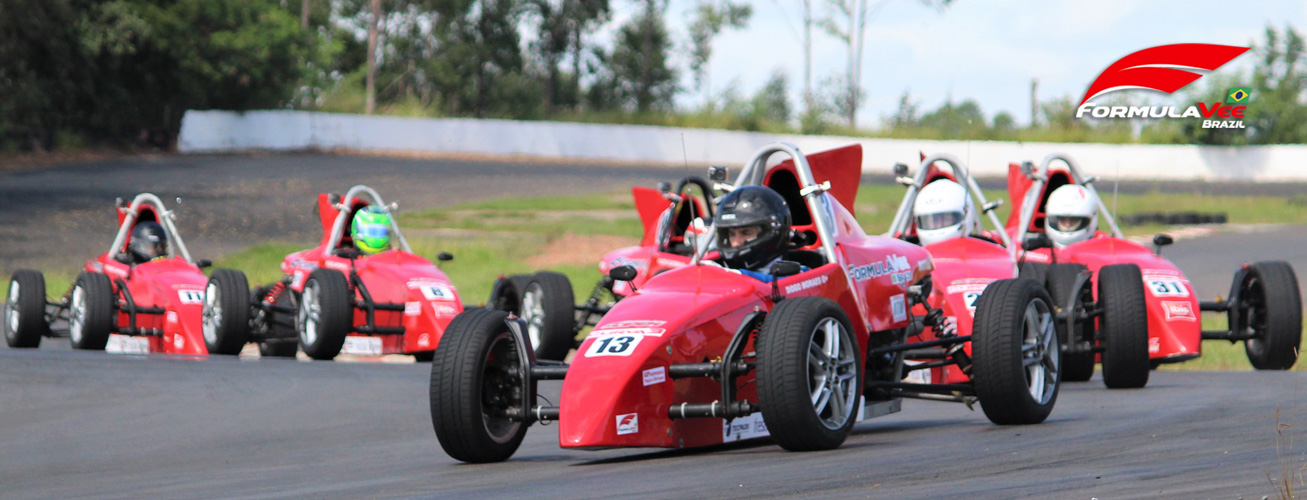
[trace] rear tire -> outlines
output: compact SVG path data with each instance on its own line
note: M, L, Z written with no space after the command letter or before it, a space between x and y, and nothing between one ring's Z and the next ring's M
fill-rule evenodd
M202 331L209 354L239 355L248 340L250 332L249 317L251 306L248 300L249 294L248 281L242 272L230 269L219 269L214 271L207 285L202 315Z
M83 350L104 350L110 334L114 326L115 297L112 283L105 274L82 272L75 283L70 304L70 339L73 348Z
M1141 388L1147 385L1150 369L1148 346L1149 341L1147 307L1141 272L1136 264L1117 264L1102 267L1098 273L1098 297L1103 311L1099 321L1103 350L1101 355L1104 384L1109 388Z
M1256 337L1245 341L1245 349L1251 363L1257 370L1286 370L1292 368L1297 361L1302 331L1302 303L1297 279L1292 267L1286 262L1275 261L1253 263L1241 284L1240 299L1241 325L1231 325L1231 330L1253 333Z
M344 275L338 271L329 269L317 269L310 274L300 298L296 324L302 350L311 358L317 360L331 360L340 353L347 334L352 329L353 311L352 299L349 284Z
M527 388L521 375L528 361L519 357L516 341L505 322L508 314L503 311L481 309L463 312L452 321L439 342L433 362L429 390L432 424L439 442L449 456L460 461L474 463L501 462L511 457L521 444L528 426L525 422L513 421L500 415L503 411L515 405L524 389L535 394L534 382Z
M1050 297L1042 285L1027 277L995 281L987 287L978 301L972 337L972 377L976 395L986 416L995 424L1004 425L1038 424L1044 421L1053 410L1060 387L1060 351Z
M43 276L40 272L21 268L13 273L9 287L4 317L4 332L7 345L12 348L39 348L42 336L49 332L45 317L46 291Z
M1020 264L1018 277L1028 278L1042 284L1047 282L1047 278L1050 268L1049 264L1034 262L1023 262Z
M570 281L565 275L554 272L543 271L535 274L522 289L521 315L527 326L527 332L538 359L560 361L564 360L574 344L573 339L575 332L575 306L573 290Z
M509 312L520 315L522 292L532 275L527 274L519 274L495 279L489 299L486 305L487 308Z
M1076 307L1082 309L1084 300L1092 300L1092 282L1086 281L1080 290L1073 290L1074 283L1081 272L1087 271L1087 267L1081 264L1055 264L1048 268L1046 286L1055 308L1064 308L1071 297L1078 297ZM1061 376L1063 381L1074 382L1082 382L1090 380L1094 372L1095 364L1095 356L1093 352L1087 353L1064 353L1061 358L1062 368ZM1078 322L1074 331L1076 338L1092 340L1092 322ZM1070 346L1070 332L1063 321L1056 321L1060 345Z
M784 300L769 313L758 336L757 361L757 391L764 421L772 436L781 447L791 451L827 450L837 448L846 440L856 420L863 382L862 352L845 313L835 302L823 297L798 297Z

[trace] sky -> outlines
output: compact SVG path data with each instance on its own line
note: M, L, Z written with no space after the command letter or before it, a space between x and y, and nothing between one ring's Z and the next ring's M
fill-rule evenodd
M1242 46L1260 43L1268 22L1280 29L1287 24L1302 32L1307 25L1307 1L1227 0L1150 1L1098 0L1033 1L1029 0L957 0L944 11L923 5L917 0L868 0L869 10L876 14L868 20L862 68L866 98L860 108L858 126L873 129L897 109L899 98L907 90L923 112L936 108L951 96L955 102L974 98L988 117L1005 110L1022 125L1029 123L1031 79L1039 79L1039 100L1072 95L1077 102L1097 75L1119 58L1143 48L1175 43L1209 43ZM725 32L715 40L710 68L714 94L733 81L743 95L752 95L778 67L789 74L792 103L798 103L803 87L802 0L747 0L755 13L746 29ZM813 27L813 84L845 70L848 55L842 43ZM684 58L689 18L698 0L671 0L666 16L674 38L683 46L675 52ZM611 39L611 29L637 13L639 0L612 0L614 20L598 39ZM678 107L695 108L704 101L704 93L687 90L678 97ZM1250 67L1253 54L1249 51L1217 71L1223 73ZM813 0L815 18L826 14L826 0ZM686 68L682 75L682 88L693 89L693 79ZM675 61L680 68L689 67L687 58Z

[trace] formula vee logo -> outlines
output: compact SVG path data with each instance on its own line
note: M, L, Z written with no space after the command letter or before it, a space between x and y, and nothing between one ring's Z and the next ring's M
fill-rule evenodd
M884 261L880 261L865 265L851 268L849 272L855 281L861 281L886 275L893 274L893 283L898 284L904 281L910 281L912 268L906 257L898 255L891 255L886 257Z
M1170 94L1203 77L1195 71L1213 71L1246 52L1250 48L1223 45L1190 43L1159 46L1138 51L1121 58L1103 71L1088 88L1076 112L1076 118L1090 117L1096 118L1205 118L1202 128L1245 128L1242 120L1226 121L1217 118L1242 118L1251 94L1248 88L1230 89L1224 103L1201 103L1183 108L1176 106L1103 106L1089 101L1112 91L1131 89L1150 89Z

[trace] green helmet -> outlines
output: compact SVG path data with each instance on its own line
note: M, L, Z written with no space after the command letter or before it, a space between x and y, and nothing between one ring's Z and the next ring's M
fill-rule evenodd
M364 254L375 254L391 249L389 232L391 224L391 216L384 208L369 206L358 210L353 219L350 234L356 248Z

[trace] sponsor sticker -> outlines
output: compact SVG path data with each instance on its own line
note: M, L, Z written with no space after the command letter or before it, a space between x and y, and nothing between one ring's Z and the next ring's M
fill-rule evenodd
M666 369L662 366L642 371L643 379L643 385L648 386L658 384L664 382L666 379Z
M593 339L589 347L585 352L584 357L616 356L629 356L644 337L640 335L617 335L613 336L605 336Z
M1166 321L1180 320L1193 322L1198 320L1194 312L1191 303L1186 301L1160 301L1164 312Z
M173 334L173 345L175 349L181 350L185 344L185 340L183 336L179 334Z
M625 435L639 432L638 421L638 414L636 413L616 415L617 435Z
M624 328L631 327L656 327L664 325L666 322L662 320L624 320L619 322L604 324L596 329Z
M799 283L792 284L786 286L785 291L786 294L791 294L823 285L828 282L828 277L825 275L815 277L805 280Z
M412 301L410 302L406 302L405 305L404 315L409 316L415 316L420 315L421 311L421 302Z
M893 317L893 321L898 322L906 321L907 319L906 302L904 294L898 294L890 298L892 313Z
M349 264L339 261L329 260L324 263L326 268L340 271L347 274L350 269Z
M612 328L610 329L596 330L592 331L590 336L595 337L600 337L618 335L626 335L649 336L660 337L665 333L665 329L659 328Z
M148 337L138 337L116 334L111 333L105 347L105 352L132 354L149 354L149 341Z
M723 420L723 442L732 442L742 440L769 436L770 434L760 411L755 413L729 420Z
M1150 354L1160 352L1160 337L1150 337L1149 342L1148 351Z
M178 290L179 300L181 304L201 304L204 300L205 292L201 290Z
M885 258L885 260L851 268L849 272L855 281L864 281L868 279L877 278L885 275L898 273L907 275L910 281L912 268L906 257L895 254L891 254ZM894 279L902 280L901 276Z
M455 315L459 313L459 309L453 305L443 304L433 304L436 315L441 316L446 316Z
M341 351L342 353L356 355L382 355L382 339L379 337L355 336L347 336Z
M166 322L169 324L177 324L179 320L177 313L173 311L169 311L166 316Z
M423 333L418 336L417 342L418 346L423 347L430 347L430 337L429 333Z

